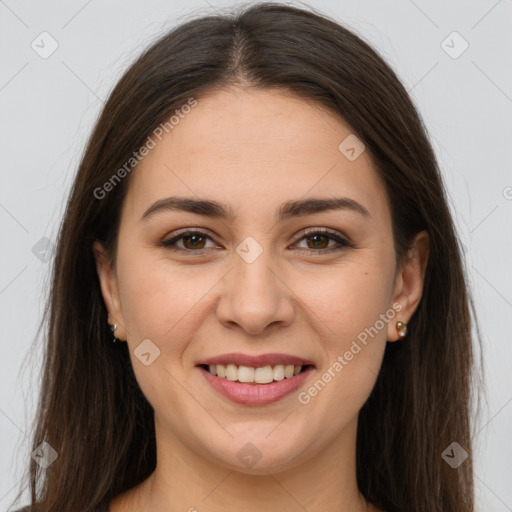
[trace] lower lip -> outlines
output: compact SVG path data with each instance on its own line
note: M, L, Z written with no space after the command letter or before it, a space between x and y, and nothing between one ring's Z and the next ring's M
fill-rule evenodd
M217 391L224 396L236 403L244 405L263 405L276 402L298 389L308 377L313 368L309 367L299 374L295 376L267 384L241 383L216 376L212 374L206 369L199 367L208 383Z

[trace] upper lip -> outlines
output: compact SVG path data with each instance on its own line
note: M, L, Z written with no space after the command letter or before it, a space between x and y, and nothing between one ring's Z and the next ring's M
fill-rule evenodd
M233 364L239 366L245 366L257 368L267 366L284 365L305 366L310 365L314 366L314 363L309 360L296 356L282 353L272 353L257 355L251 355L239 353L230 353L226 354L215 356L202 361L197 365L210 365L223 364L221 365Z

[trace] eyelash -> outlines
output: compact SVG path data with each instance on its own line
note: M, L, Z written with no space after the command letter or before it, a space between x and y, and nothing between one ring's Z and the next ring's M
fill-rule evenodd
M302 250L311 251L318 254L323 254L330 253L348 248L355 248L350 242L335 231L325 228L313 228L302 233L302 237L297 240L298 243L305 238L310 238L316 235L328 235L327 239L336 241L339 245L331 248L317 250L313 249L297 249ZM196 255L201 255L206 253L211 248L196 250L176 247L176 243L182 239L195 235L212 240L210 236L203 232L196 230L187 230L167 240L161 242L160 245L171 250L193 253Z

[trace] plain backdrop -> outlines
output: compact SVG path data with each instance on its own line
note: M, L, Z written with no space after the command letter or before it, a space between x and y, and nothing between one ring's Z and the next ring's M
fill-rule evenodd
M196 14L206 14L238 3L212 0L168 1L86 0L31 2L0 0L0 106L1 152L0 225L2 229L0 291L2 354L0 361L0 511L9 509L30 456L29 433L38 393L41 352L38 344L32 357L28 357L43 310L54 240L66 197L87 137L111 88L142 49L164 31ZM466 262L483 336L487 400L481 421L474 428L476 485L479 511L512 511L512 427L512 385L511 358L512 276L510 269L512 242L512 171L510 155L512 144L512 0L456 1L399 0L395 1L313 0L308 4L341 22L372 44L396 71L420 110L440 163L460 237L464 243Z

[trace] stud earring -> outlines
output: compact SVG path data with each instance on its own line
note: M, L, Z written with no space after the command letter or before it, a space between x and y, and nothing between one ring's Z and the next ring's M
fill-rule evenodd
M407 324L404 323L400 321L399 320L396 324L397 331L399 336L403 338L404 337L407 335L408 329Z
M116 325L118 324L114 324L110 326L113 336L113 341L114 343L118 340L117 339L115 335L115 332L118 326Z

